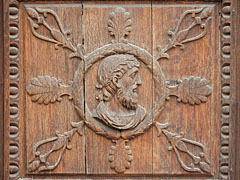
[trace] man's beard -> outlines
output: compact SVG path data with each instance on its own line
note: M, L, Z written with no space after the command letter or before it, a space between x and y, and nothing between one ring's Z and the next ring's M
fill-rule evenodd
M133 90L134 88L125 89L121 88L120 87L117 91L117 97L119 101L122 105L128 109L135 110L137 109L138 105L138 95L135 91L134 93Z

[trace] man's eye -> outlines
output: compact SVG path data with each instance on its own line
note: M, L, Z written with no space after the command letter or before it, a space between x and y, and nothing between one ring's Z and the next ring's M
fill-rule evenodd
M137 73L133 73L129 76L132 78L134 78L136 74Z

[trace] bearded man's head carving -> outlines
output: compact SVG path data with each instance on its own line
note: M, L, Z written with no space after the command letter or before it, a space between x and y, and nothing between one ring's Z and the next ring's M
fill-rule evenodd
M144 108L138 104L138 100L137 87L142 83L138 72L139 70L140 64L136 58L132 55L126 54L119 55L112 55L107 57L103 60L99 66L98 71L97 84L96 86L99 90L100 94L96 97L100 101L93 113L93 117L98 119L102 121L109 126L118 129L123 130L133 128L137 126L141 122L145 116L146 112L145 108Z
M138 102L138 95L136 91L137 87L142 83L138 72L140 64L136 58L132 55L124 54L126 55L115 55L109 56L103 60L98 69L98 81L97 88L101 88L101 93L98 100L110 101L113 96L116 95L120 103L125 107L129 109L136 109Z

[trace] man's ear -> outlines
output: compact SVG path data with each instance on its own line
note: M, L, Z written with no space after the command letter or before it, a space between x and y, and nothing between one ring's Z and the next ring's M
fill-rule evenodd
M117 87L120 88L120 85L118 80L119 80L115 75L112 80L113 84Z

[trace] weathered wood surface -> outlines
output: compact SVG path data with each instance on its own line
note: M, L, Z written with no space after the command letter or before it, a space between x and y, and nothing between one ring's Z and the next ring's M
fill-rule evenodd
M127 38L129 42L138 46L153 54L153 57L158 57L157 45L166 45L169 38L167 34L168 30L175 28L182 13L190 9L208 6L213 9L206 35L199 40L184 44L183 51L178 47L168 50L169 60L160 58L159 62L169 86L176 86L165 93L171 98L166 103L164 109L156 120L161 123L170 122L171 126L165 132L165 127L161 127L163 134L159 137L155 127L150 129L142 135L124 144L130 146L132 159L130 168L125 171L123 177L135 175L141 176L171 176L192 178L191 172L183 170L175 153L168 150L169 143L164 136L168 132L179 134L184 131L184 137L203 144L207 149L206 155L210 158L211 171L210 175L195 175L204 178L208 177L225 179L229 177L237 179L232 169L237 172L238 168L234 166L234 162L238 163L238 156L237 139L238 135L237 106L239 98L238 85L234 83L239 73L233 67L238 67L237 54L239 50L228 51L229 43L232 49L239 41L234 43L228 32L229 18L234 24L236 19L231 19L229 2L223 2L223 12L222 21L224 25L221 30L222 34L217 30L221 23L218 14L220 10L220 3L200 4L185 2L177 5L173 2L152 2L148 1L140 2L117 2L130 13L133 22L131 31ZM20 169L20 177L30 177L32 173L39 178L48 178L50 174L57 174L53 177L61 178L62 174L69 178L83 178L85 174L92 175L93 179L99 175L103 177L107 176L114 177L118 171L110 166L109 153L110 149L115 143L103 136L97 135L94 131L87 127L82 131L83 136L74 135L72 139L72 149L64 151L60 164L52 171L41 172L42 176L36 172L30 172L27 165L32 156L32 148L34 144L47 138L56 137L71 130L78 131L75 123L75 128L71 125L72 121L80 121L71 99L71 85L67 81L72 80L79 63L77 59L68 59L71 52L66 49L62 50L60 45L56 51L54 44L49 43L33 36L27 17L26 7L37 7L54 10L59 17L65 30L71 30L70 40L76 48L78 43L83 45L85 55L111 42L112 38L109 34L107 24L109 14L118 6L111 2L83 2L83 6L79 4L63 4L59 6L55 2L51 5L47 4L27 3L20 4L19 17L19 22L20 41L12 43L11 48L16 46L20 56L20 65L15 59L15 49L10 52L11 61L5 61L5 67L9 67L9 62L12 62L11 68L16 65L20 75L12 81L5 77L5 99L11 94L10 105L12 115L19 112L19 124L7 116L4 122L5 136L5 151L7 155L9 151L16 154L13 146L19 147L19 162L10 163L11 178L17 177ZM139 71L142 83L138 88L139 104L144 106L148 113L157 96L154 91L156 85L151 81L152 75L141 61ZM97 62L86 74L84 79L85 87L85 106L94 111L98 104L96 93L97 71L101 62ZM206 96L203 101L186 100L186 96L181 91L182 86L176 85L177 81L187 83L196 77L205 78L209 84L204 86L202 90ZM34 99L34 93L45 92L44 88L36 89L34 83L29 87L32 78L36 78L43 84L53 83L51 88L61 89L60 93L55 95L51 100ZM9 150L9 140L14 136L8 137L10 122L11 124L11 133L16 134L14 127L19 127L16 140L19 136L20 145L12 143ZM186 153L182 153L183 160L188 166L191 160ZM49 161L54 162L59 156L59 152L51 154ZM198 147L188 147L189 151L196 155L199 151ZM188 35L193 36L199 33L200 29L194 28ZM5 59L9 59L9 47L5 45ZM52 148L50 144L39 149L45 152ZM14 96L15 88L9 88L9 83L11 87L17 86L19 98ZM6 158L4 170L8 168L9 158ZM54 19L49 19L49 23L54 26ZM48 35L44 29L39 29L43 34ZM8 115L10 109L6 108L4 113ZM188 25L189 19L182 25ZM223 48L219 49L220 40ZM10 173L5 171L5 178ZM5 68L6 75L10 72ZM11 27L11 33L16 32ZM4 100L5 106L10 106ZM7 25L4 32L8 32ZM238 17L233 12L234 18ZM38 101L35 104L32 100ZM7 42L9 37L5 37ZM11 73L16 73L13 69Z
M50 9L57 13L64 30L71 30L70 39L74 37L73 44L81 43L82 39L82 19L81 21L82 12L81 5L70 5L64 4L60 5L35 5L27 4L21 8L21 22L23 32L21 38L25 40L20 42L24 50L22 54L22 65L21 74L24 74L24 83L26 83L22 89L22 95L25 102L22 117L26 121L21 121L22 125L21 131L25 131L26 141L25 146L21 146L23 152L26 152L25 156L27 157L24 161L29 161L33 158L32 147L39 141L55 136L57 130L61 134L71 129L70 122L78 120L78 116L72 104L73 102L68 100L68 97L62 97L62 102L54 101L54 103L46 102L50 105L36 103L32 103L31 96L26 95L26 87L32 78L43 76L55 77L57 79L62 79L63 83L67 84L68 82L73 80L73 75L76 70L78 63L76 59L70 59L67 58L72 51L64 50L60 46L56 51L54 44L42 40L34 37L31 31L31 25L27 18L27 13L26 8L33 8L37 6L42 9ZM63 155L62 161L53 173L59 173L63 172L68 173L79 173L81 174L85 172L85 141L84 136L78 136L77 134L72 137L72 150L66 150ZM58 29L56 22L50 15L46 20L50 27ZM57 152L49 157L50 164L51 163L55 162L59 156L59 152ZM39 33L46 36L50 36L45 29L40 26ZM47 77L43 78L41 85L47 84L52 81L47 81ZM51 146L47 144L42 151L47 152Z
M192 75L203 77L209 80L212 87L212 93L207 102L200 105L191 106L176 102L175 97L170 98L170 100L166 102L166 106L158 121L169 122L172 124L171 129L179 133L184 131L184 137L196 140L204 144L212 153L208 154L211 160L211 165L215 172L218 168L218 149L219 139L217 135L219 132L219 102L218 100L220 96L220 78L218 73L220 70L220 60L218 46L213 45L219 43L218 38L219 34L216 28L220 24L217 16L213 15L211 20L209 22L209 28L206 35L202 39L184 44L184 50L177 47L168 51L170 56L169 60L165 59L160 60L160 63L167 80L181 79ZM165 45L168 43L169 36L167 36L168 30L176 28L176 20L180 18L179 14L181 14L187 10L194 8L190 6L165 5L157 5L157 3L153 5L153 56L157 53L156 48L158 44ZM153 147L153 173L160 174L166 172L169 174L182 174L187 172L180 168L181 167L176 168L177 164L177 157L165 147L168 147L168 142L162 137L159 138L154 138ZM200 28L196 28L190 31L188 36L193 37L197 35L201 32ZM187 20L183 20L181 28L188 27L191 21L188 18ZM218 11L217 6L212 6L213 10L213 14ZM154 130L153 137L156 137L157 132ZM186 156L183 161L189 161ZM197 153L197 148L192 151ZM197 8L201 8L203 6L197 6ZM217 177L216 174L213 176Z
M4 126L3 121L4 123L4 94L3 96L4 90L4 73L3 75L4 56L3 51L4 53L4 41L3 31L4 33L3 26L3 3L1 0L0 5L0 12L1 10L0 19L0 54L1 54L0 59L0 133L0 148L0 178L3 179L4 166L3 155L4 151L3 147L4 141L3 134L4 136L4 130L3 132L4 127L2 126Z
M94 5L90 4L84 4L84 30L85 34L84 38L85 40L84 45L86 53L89 53L98 48L106 44L111 43L112 38L109 35L107 28L107 22L109 15L117 6L110 4L107 5L103 4L98 4ZM86 158L87 162L87 174L112 174L116 173L109 167L108 159L110 148L114 144L110 140L95 134L92 130L88 129L87 130L86 150L87 154ZM139 46L151 52L151 27L151 21L148 20L151 18L150 4L140 4L134 5L130 3L128 6L122 5L130 14L132 22L132 30L128 38L131 43ZM152 174L152 129L149 132L129 142L129 144L133 154L133 158L130 169L125 173L130 174ZM152 95L151 73L141 64L139 71L143 85L138 88L140 104L145 106L148 112L150 110L152 103L151 99ZM92 111L98 102L96 99L96 91L97 71L100 63L96 63L86 74L86 87L85 85L86 103ZM145 36L149 38L141 38ZM100 23L95 23L97 21Z

